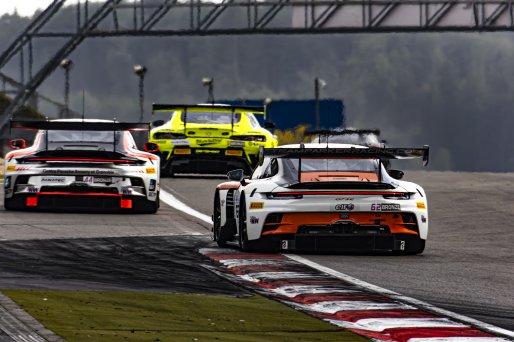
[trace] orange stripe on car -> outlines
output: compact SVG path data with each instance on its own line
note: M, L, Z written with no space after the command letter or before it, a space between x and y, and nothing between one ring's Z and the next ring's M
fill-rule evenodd
M303 213L284 213L280 222L275 222L265 223L264 226L277 226L277 228L272 230L263 232L262 235L287 234L296 234L300 226L305 225L330 225L338 221L351 221L360 225L379 225L388 226L392 234L406 234L419 235L416 231L418 226L417 223L412 223L404 222L401 213L381 213L351 212L348 218L342 219L339 212L314 213L308 212ZM408 229L407 227L413 228Z

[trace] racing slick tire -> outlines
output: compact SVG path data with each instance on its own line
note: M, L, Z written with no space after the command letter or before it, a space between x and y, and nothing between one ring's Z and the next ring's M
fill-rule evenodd
M170 159L165 164L163 168L161 170L161 176L164 177L174 177L173 167Z
M134 201L134 210L136 213L149 214L155 214L158 210L160 206L160 202L159 193L157 193L157 196L155 201L151 201L145 198Z
M407 246L407 247L404 253L406 255L415 255L420 254L424 251L425 247L425 240L418 238L416 239L412 239Z
M279 242L272 240L265 240L261 238L259 239L249 241L247 233L247 220L246 209L244 197L242 193L241 197L239 217L239 246L242 251L263 252L277 252L279 249Z
M401 239L405 241L405 249L403 250L398 251L398 250L394 252L394 254L399 255L415 255L420 254L424 251L425 247L426 240L422 239L418 237L404 237Z
M242 194L239 209L239 246L242 251L253 251L255 247L254 243L248 240L247 229L247 219L246 206L244 198L244 194Z
M5 210L10 210L8 211L15 210L21 210L26 209L25 204L24 206L23 198L19 196L14 195L10 198L8 198L4 197L4 206Z
M219 191L216 191L215 195L213 215L213 240L216 241L218 246L223 248L227 246L227 242L233 238L235 229L233 220L228 220L224 226L221 225L221 207L219 197Z

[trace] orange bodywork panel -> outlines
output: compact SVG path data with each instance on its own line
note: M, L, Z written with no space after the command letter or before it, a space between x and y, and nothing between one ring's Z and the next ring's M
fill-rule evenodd
M301 182L319 182L342 181L367 182L377 182L379 181L377 173L372 172L350 172L346 171L342 172L334 171L317 171L313 172L301 172Z
M417 229L417 223L405 223L400 213L383 213L353 212L349 213L349 217L342 219L339 212L313 213L284 213L280 222L275 222L265 223L264 226L279 226L272 230L263 232L262 235L287 234L296 234L300 225L330 225L337 221L352 221L357 224L362 225L387 225L392 234L406 234L419 235L412 229ZM406 228L411 227L411 229Z
M238 189L241 185L241 183L239 182L234 181L232 182L226 182L222 183L217 186L217 189L221 190L234 189Z

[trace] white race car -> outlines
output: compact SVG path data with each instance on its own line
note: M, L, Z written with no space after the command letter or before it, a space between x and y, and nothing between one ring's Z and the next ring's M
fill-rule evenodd
M260 164L249 178L244 177L242 170L235 170L228 173L230 181L218 185L214 196L213 235L219 246L226 246L228 242L237 242L242 250L293 250L331 252L391 252L401 254L418 254L423 252L428 231L427 197L422 187L413 183L399 180L404 172L397 170L386 170L382 161L388 159L423 158L424 164L428 163L429 148L370 148L358 145L340 144L313 144L289 145L262 150Z
M159 157L149 152L155 152L159 147L154 143L145 143L146 152L138 150L130 131L148 131L150 125L139 123L125 123L103 120L91 120L70 119L49 121L11 121L11 129L37 130L33 145L27 149L25 139L10 140L10 147L16 150L10 152L5 156L4 185L4 205L7 210L91 210L95 211L112 210L147 213L155 213L159 207L159 180L160 162Z

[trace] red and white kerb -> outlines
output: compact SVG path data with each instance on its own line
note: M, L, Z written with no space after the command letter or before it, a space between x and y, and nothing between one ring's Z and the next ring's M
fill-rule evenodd
M510 340L453 318L421 308L416 305L393 298L382 293L371 290L320 271L280 254L246 253L228 249L206 248L199 251L222 265L220 274L227 273L231 278L258 292L308 314L376 341L419 342L505 342Z

